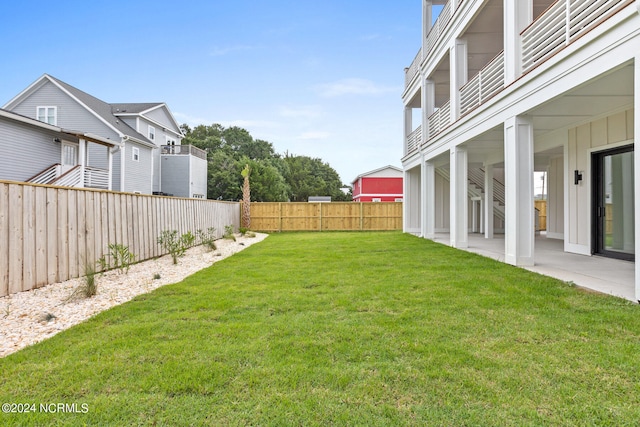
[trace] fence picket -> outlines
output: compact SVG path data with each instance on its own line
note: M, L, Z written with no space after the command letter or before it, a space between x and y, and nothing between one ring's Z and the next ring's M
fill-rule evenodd
M118 193L105 191L56 187L0 181L0 247L6 248L0 254L0 296L32 289L39 286L66 280L84 274L85 266L94 263L102 256L108 254L107 244L118 243L127 246L141 260L163 255L164 251L157 243L157 238L162 230L177 229L181 233L214 227L218 235L222 234L225 225L231 224L238 228L240 221L240 205L236 203Z

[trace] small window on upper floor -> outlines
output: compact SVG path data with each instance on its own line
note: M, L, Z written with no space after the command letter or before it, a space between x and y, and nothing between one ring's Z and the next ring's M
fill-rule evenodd
M53 125L57 125L57 107L53 106L37 106L37 120Z
M176 145L176 143L175 139L170 138L172 137L167 136L166 139L166 145Z
M155 128L151 126L149 126L148 129L148 135L149 139L153 141L155 138Z
M138 162L139 162L139 156L140 158L139 152L139 148L135 147L132 147L132 160Z

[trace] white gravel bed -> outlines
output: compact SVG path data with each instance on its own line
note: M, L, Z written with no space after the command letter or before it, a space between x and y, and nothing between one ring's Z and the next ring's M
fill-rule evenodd
M236 237L236 241L221 239L216 241L217 251L208 251L203 245L188 250L184 257L178 258L178 264L174 266L170 256L166 255L160 258L141 262L131 266L127 275L114 270L96 275L97 295L90 298L69 298L78 287L84 283L84 278L73 279L59 283L51 284L41 288L14 294L0 298L0 358L50 337L61 331L81 322L102 311L130 300L136 296L153 290L165 285L179 282L188 276L253 244L263 240L268 234L256 233L255 237ZM155 274L159 274L160 279L154 279Z

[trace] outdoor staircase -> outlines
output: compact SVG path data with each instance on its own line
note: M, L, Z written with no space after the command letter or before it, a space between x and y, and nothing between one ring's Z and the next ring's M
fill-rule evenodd
M483 168L470 168L468 171L468 197L472 199L475 198L479 198L484 199L484 178L485 172ZM505 220L505 191L504 184L500 181L494 178L493 179L493 192L494 216L503 221ZM450 174L448 169L444 168L436 168L437 173L448 181L450 181Z
M81 167L79 164L61 175L61 164L54 164L27 180L27 182L41 184L74 187L81 187Z

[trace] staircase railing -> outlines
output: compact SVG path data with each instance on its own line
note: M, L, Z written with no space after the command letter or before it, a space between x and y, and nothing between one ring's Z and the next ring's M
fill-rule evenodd
M27 182L39 184L48 184L55 180L60 174L61 165L58 163L49 167L25 181Z

